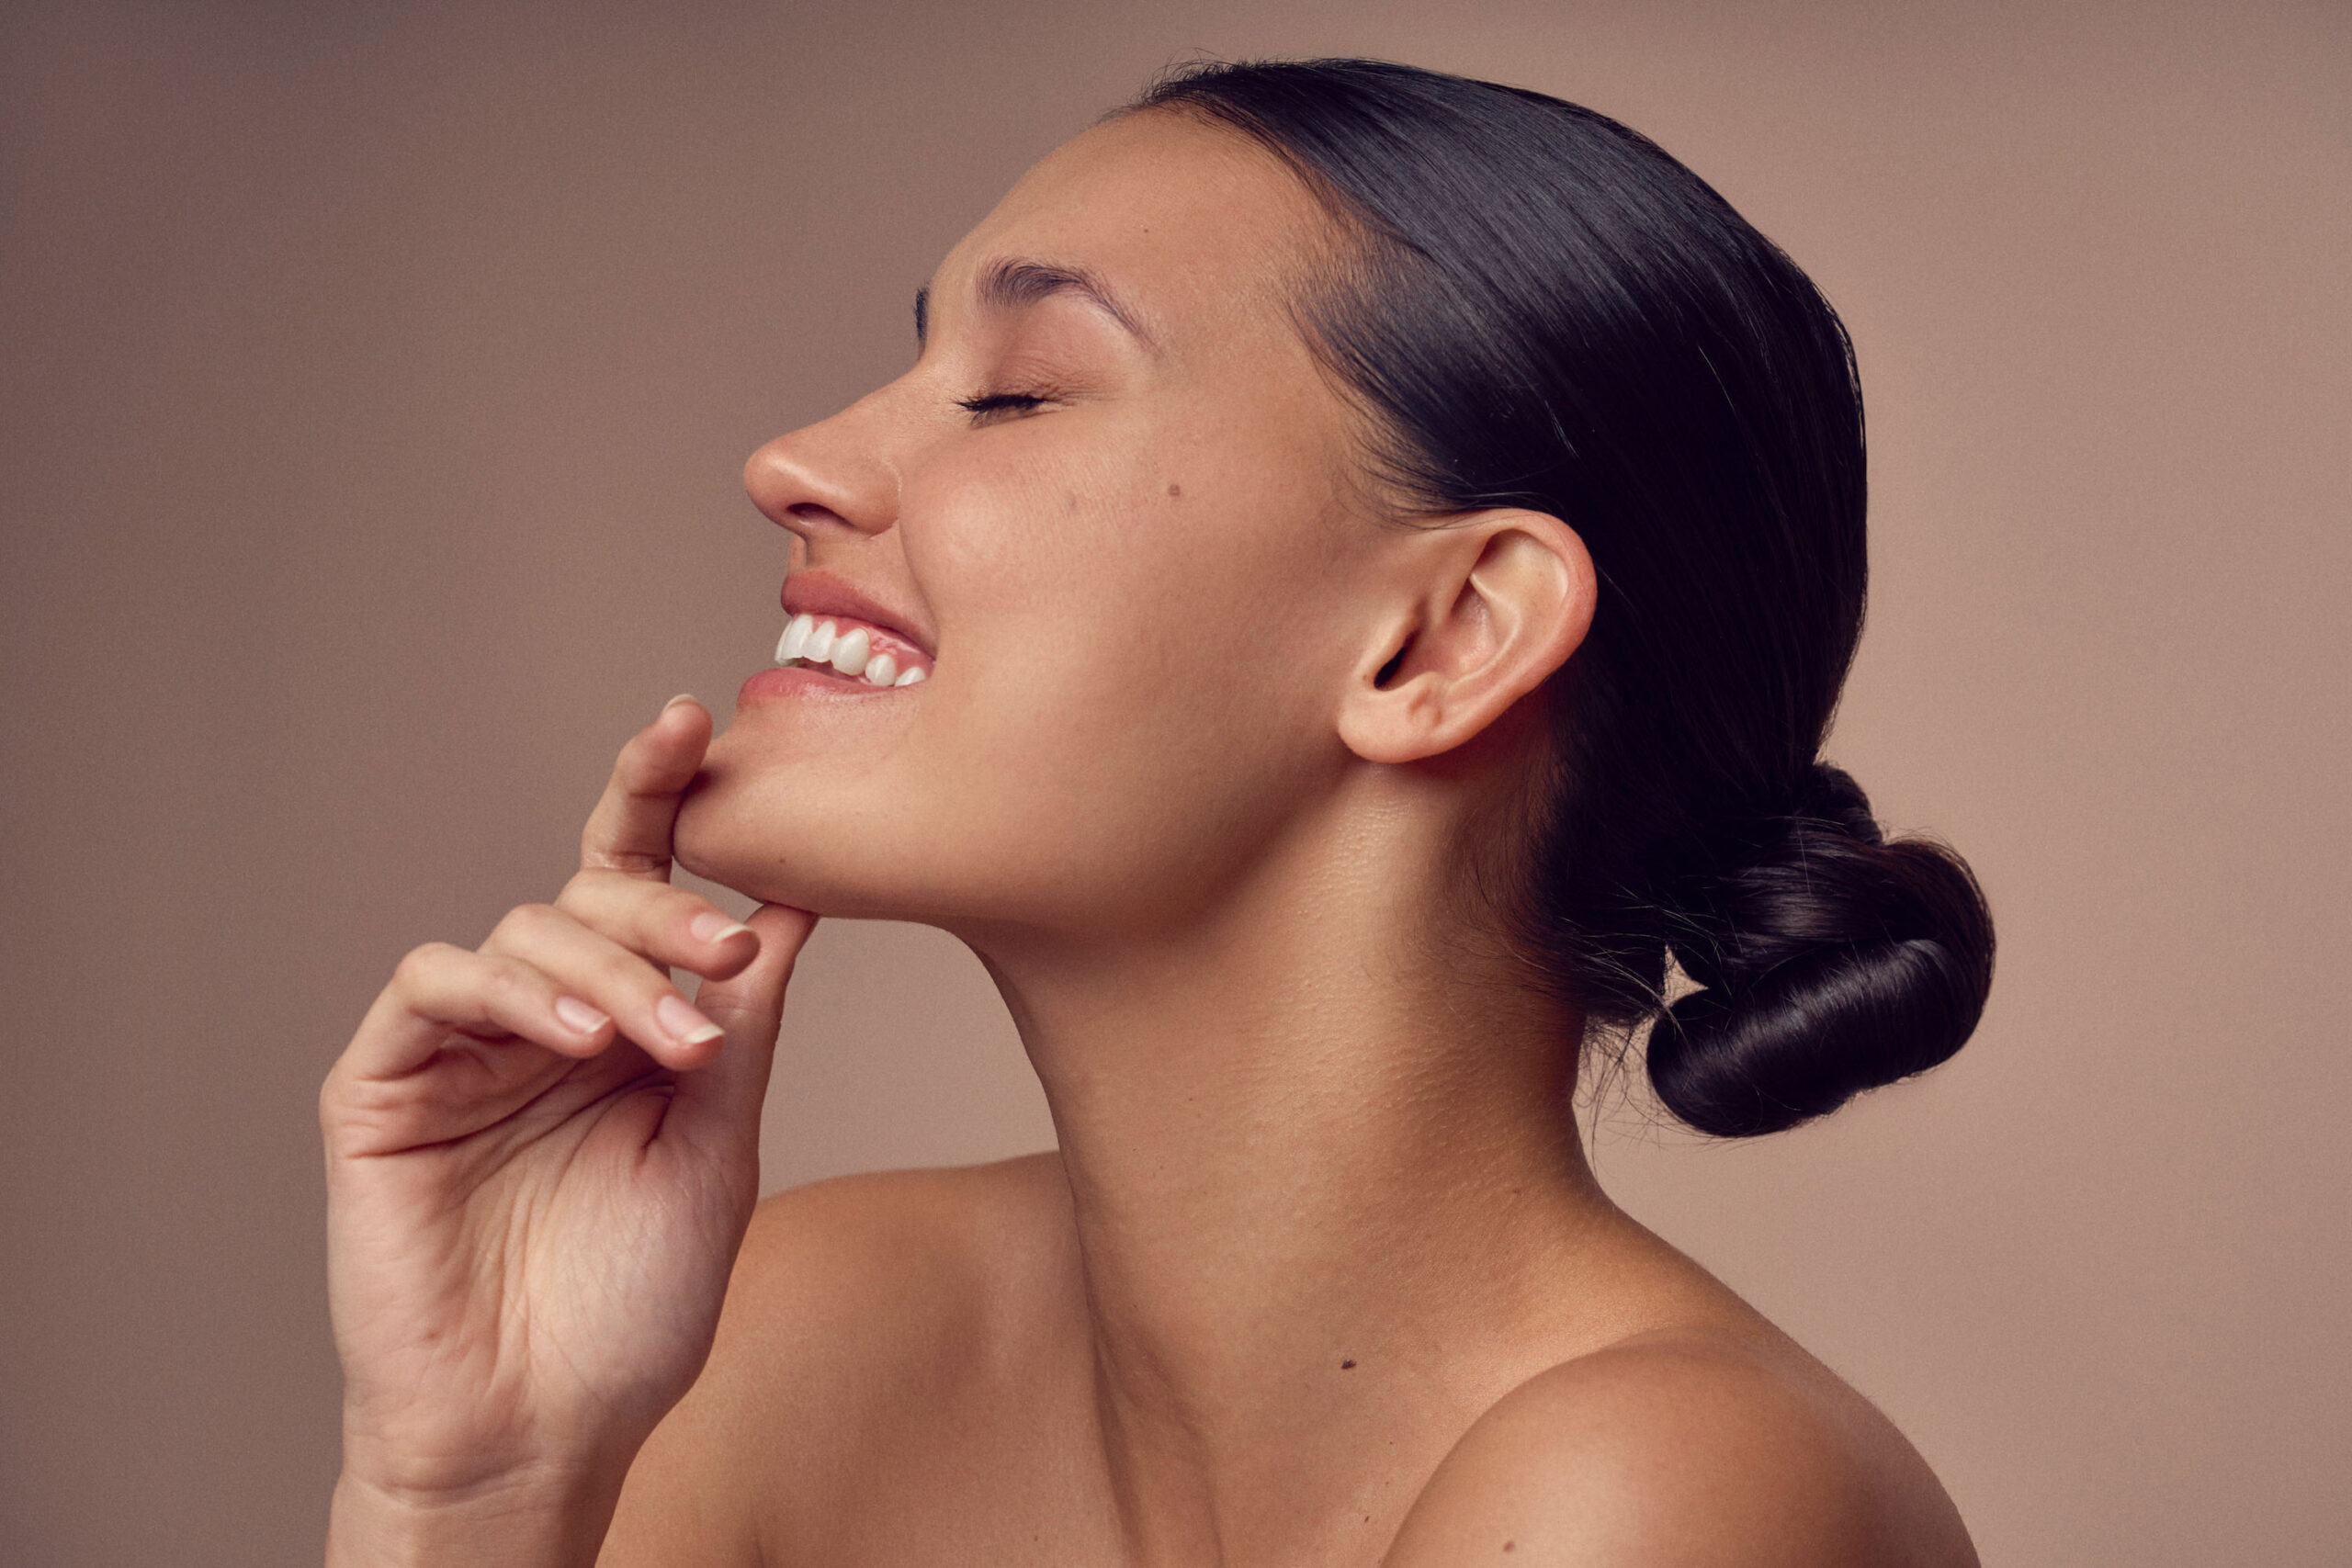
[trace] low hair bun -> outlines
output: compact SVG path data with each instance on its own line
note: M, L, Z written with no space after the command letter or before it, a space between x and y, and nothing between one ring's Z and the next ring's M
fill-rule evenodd
M1922 1072L1951 1057L1973 1031L1990 987L1994 943L1989 911L1967 865L1945 847L1922 838L1884 841L1861 791L1841 769L1817 764L1797 807L1743 834L1734 868L1690 883L1677 898L1676 960L1699 988L1667 1006L1651 1033L1646 1067L1660 1100L1683 1122L1712 1135L1746 1136L1779 1131L1834 1110L1855 1094Z

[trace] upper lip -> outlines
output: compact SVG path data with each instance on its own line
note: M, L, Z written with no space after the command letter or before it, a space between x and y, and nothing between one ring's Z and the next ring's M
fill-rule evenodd
M911 628L911 618L845 579L820 570L810 569L794 572L785 580L781 595L781 606L787 615L841 615L857 618L899 637L921 650L928 660L936 657L930 639Z

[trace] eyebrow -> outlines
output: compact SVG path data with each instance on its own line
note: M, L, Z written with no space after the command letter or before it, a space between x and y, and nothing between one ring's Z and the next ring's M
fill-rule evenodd
M1026 259L1008 258L989 264L979 275L975 294L982 304L1006 310L1019 310L1059 294L1076 295L1094 306L1148 348L1157 350L1158 344L1136 316L1096 276L1080 267ZM919 347L927 338L930 291L927 287L917 290L914 300L915 325Z

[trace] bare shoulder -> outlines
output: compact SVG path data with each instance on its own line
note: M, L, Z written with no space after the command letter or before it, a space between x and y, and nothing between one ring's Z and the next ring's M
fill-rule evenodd
M823 1181L771 1195L755 1213L730 1282L723 1337L799 1339L810 1332L854 1325L863 1342L888 1344L894 1327L933 1332L975 1312L1001 1321L1004 1288L1039 1278L1040 1267L1069 1250L1068 1194L1057 1156L1049 1153L974 1167L874 1173Z
M997 1369L1045 1351L1068 1253L1067 1195L1057 1156L1046 1154L981 1167L869 1174L823 1181L772 1195L759 1205L739 1254L710 1356L694 1388L661 1425L633 1464L603 1561L606 1565L657 1562L757 1562L778 1532L796 1533L811 1500L836 1495L847 1473L900 1438L910 1413L953 1410L978 1369Z
M1710 1329L1647 1334L1552 1368L1516 1388L1472 1426L1431 1477L1397 1536L1385 1568L1450 1568L1495 1562L1516 1568L1974 1568L1977 1560L1955 1509L1917 1452L1869 1403L1793 1347Z

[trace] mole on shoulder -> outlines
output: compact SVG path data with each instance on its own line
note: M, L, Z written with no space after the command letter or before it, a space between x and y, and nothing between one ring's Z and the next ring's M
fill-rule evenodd
M1340 1364L1341 1370L1350 1370L1354 1368L1357 1363L1353 1359L1343 1359Z
M1170 481L1167 489L1167 494L1171 498L1180 498L1182 493L1180 483Z

